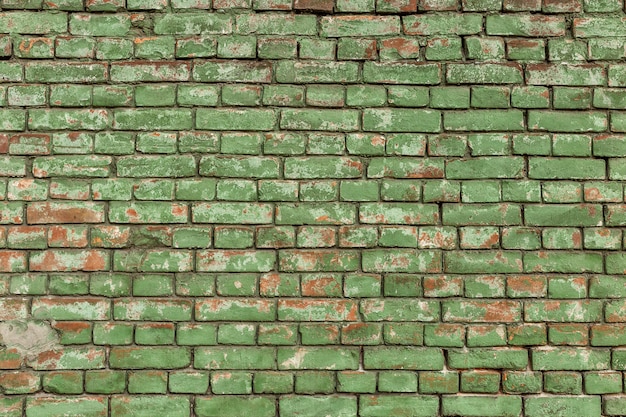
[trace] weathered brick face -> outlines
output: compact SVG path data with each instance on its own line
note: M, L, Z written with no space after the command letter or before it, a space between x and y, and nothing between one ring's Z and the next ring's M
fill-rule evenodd
M0 0L0 416L335 417L458 416L523 417L626 416L626 235L626 63L626 8L619 0Z

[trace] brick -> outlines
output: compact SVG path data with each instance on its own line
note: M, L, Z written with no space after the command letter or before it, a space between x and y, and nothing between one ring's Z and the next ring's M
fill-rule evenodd
M606 115L602 112L582 112L575 115L571 112L545 111L534 111L530 110L528 116L528 127L532 130L545 130L553 132L601 132L606 130L608 122ZM564 117L568 119L568 124L561 123Z
M518 110L472 110L470 111L449 111L444 113L444 128L448 130L457 131L499 131L503 130L520 131L524 129L524 123L523 112Z
M431 322L439 319L438 303L425 301L399 300L388 299L383 301L379 300L370 300L362 301L360 308L362 314L367 321L418 321ZM415 308L415 311L403 311L407 305Z
M238 33L246 34L253 33L260 35L316 35L316 20L315 16L302 14L296 15L287 15L280 13L265 13L263 14L237 15L236 28Z
M241 250L217 250L213 251L207 251L199 252L196 261L196 268L200 271L210 271L214 272L218 271L229 272L266 272L272 269L275 262L276 254L272 251L262 251L258 252Z
M235 417L239 415L252 413L257 414L261 417L270 417L275 415L276 404L267 397L253 396L248 396L242 401L242 397L224 396L212 396L208 397L201 397L196 400L195 409L198 416L203 417Z
M439 64L427 63L385 63L365 62L363 68L363 78L365 82L376 83L399 84L410 84L431 85L438 84L441 80L441 70Z
M129 15L125 14L104 15L90 14L70 14L69 29L71 34L76 35L99 36L123 36L128 33L131 24Z
M288 130L310 130L333 131L351 131L359 129L359 112L352 110L304 110L295 109L291 110L282 110L281 115L280 128Z
M367 131L382 131L386 132L390 131L401 132L415 131L426 132L439 132L441 129L441 115L439 111L427 110L393 109L366 109L363 115L363 129Z
M521 305L515 301L467 301L459 302L452 301L443 303L443 320L453 322L463 321L478 322L513 322L518 321L521 316Z
M42 298L38 298L33 301L32 310L33 317L40 319L67 320L105 320L110 318L110 306L108 302L104 300L76 299L64 298L66 299Z
M171 347L152 347L148 348L142 347L113 347L111 350L109 360L111 368L134 369L172 369L183 368L189 365L191 360L189 350L185 348Z
M357 409L357 401L356 397L351 397L332 395L334 396L283 396L279 401L279 412L282 414L300 415L304 417L311 417L320 412L325 413L333 413L339 417L354 415Z
M574 300L572 301L564 301L560 303L553 301L527 303L525 306L525 320L530 321L568 322L589 322L594 321L601 316L600 305L593 301L584 301Z
M598 226L602 225L602 211L600 206L589 204L582 204L578 205L530 205L526 206L524 216L527 224L533 226L567 226L583 224L587 226Z
M618 415L623 412L625 406L623 397L617 396L619 397L613 397L607 398L606 403L606 415Z
M435 205L417 205L409 203L364 203L360 205L359 214L359 222L366 224L436 224L439 218L438 210Z
M81 203L77 202L67 203L62 203L47 202L43 203L30 203L27 207L27 215L28 223L33 224L60 223L99 223L103 221L104 217L104 207L97 203Z
M520 65L515 63L497 64L486 63L482 64L451 64L447 66L446 79L450 84L509 84L520 83L523 78L522 70Z
M429 14L404 16L402 21L405 34L410 35L446 35L450 34L461 35L469 35L479 33L482 29L482 17L480 14L468 13L443 13L441 14Z
M486 18L486 28L487 34L492 35L530 37L564 36L565 32L565 18L558 16L547 16L527 14L512 14L508 15L491 15Z
M112 128L120 130L150 130L154 129L167 130L183 130L192 128L192 114L190 110L182 109L135 109L131 110L115 110Z
M87 417L102 417L107 415L108 411L108 406L109 400L105 397L88 396L76 397L65 397L43 396L41 397L32 397L27 400L25 407L28 413L34 415L53 415L56 413L64 412L68 409L74 410Z
M282 321L302 320L305 318L310 321L356 321L358 307L356 303L349 300L333 301L322 299L310 299L306 300L281 300L278 304L278 318Z
M358 258L354 251L330 251L314 250L304 251L300 250L296 251L284 250L279 253L279 267L281 271L352 271L358 269Z
M43 62L30 62L24 67L25 80L29 82L42 82L61 83L65 82L88 83L101 82L105 81L108 75L107 65L96 63L81 63L77 62L63 63L59 63L51 61Z
M333 224L337 225L344 224L353 224L356 216L356 208L347 203L305 203L295 204L284 203L277 205L276 210L275 222L279 225L292 224L316 224L320 225L329 224Z
M359 408L361 414L365 417L371 417L381 415L386 415L389 413L403 413L407 415L422 416L433 416L437 414L439 403L438 399L434 396L422 396L409 398L405 396L389 395L370 395L366 396L360 396L359 401Z
M450 416L458 415L473 416L517 416L521 412L522 406L522 397L510 395L508 396L442 396L442 405L443 415Z
M101 271L106 270L109 266L109 253L101 250L91 250L87 251L79 250L66 250L51 250L34 252L30 258L31 266L32 271Z
M559 85L572 86L595 85L603 85L607 76L603 67L595 64L575 64L566 63L562 64L529 64L526 69L526 80L529 85Z
M60 33L65 32L67 28L67 13L53 13L45 12L41 13L25 11L19 11L15 12L5 12L0 15L0 32L5 33L12 33L16 32L14 28L17 28L17 33L30 34L37 34Z
M473 348L468 351L456 350L448 350L449 357L448 361L452 367L460 369L482 368L495 369L508 369L519 370L526 369L528 362L528 350L519 348Z
M379 36L400 34L400 16L363 16L355 15L353 16L343 16L323 17L320 22L321 28L320 36L331 37L370 36Z
M311 82L320 83L347 83L356 82L358 78L359 65L354 62L307 61L280 61L276 66L276 81L279 83L307 83Z
M48 350L41 353L28 360L28 365L36 370L61 370L72 369L76 370L87 369L100 369L104 368L105 358L105 353L103 348L83 347L63 347L62 349Z
M574 397L560 396L552 396L548 397L526 397L524 406L527 414L531 417L537 416L554 415L565 417L574 416L582 412L590 416L600 416L601 412L601 404L598 397L584 396Z
M111 80L117 82L155 82L178 81L185 81L189 79L190 75L190 65L186 63L168 62L151 63L146 61L136 61L127 63L115 63L111 65L110 72Z
M364 369L387 369L410 370L440 370L443 366L443 353L441 349L433 348L409 347L366 347L364 350Z
M167 414L186 416L295 415L533 415L625 415L623 392L625 303L624 206L626 102L622 93L626 71L621 0L171 0L56 0L0 0L0 107L0 304L1 333L6 345L0 351L0 414L9 416ZM14 348L24 332L43 335L35 347Z
M441 257L440 253L433 251L397 250L385 250L382 249L364 252L363 255L362 265L365 272L441 272Z

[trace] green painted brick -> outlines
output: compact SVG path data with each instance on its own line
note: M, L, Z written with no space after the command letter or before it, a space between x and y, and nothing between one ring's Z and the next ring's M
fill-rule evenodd
M182 35L205 34L227 34L232 32L233 18L228 15L216 14L218 13L208 15L197 13L184 14L186 15L170 14L165 14L156 18L154 28L155 34L173 34Z
M549 396L547 397L529 397L525 398L524 408L530 417L541 417L545 416L572 417L580 414L581 412L589 416L601 416L601 406L600 397L584 396L573 397L563 396Z
M70 371L57 371L55 372L51 372L44 376L42 385L45 391L54 394L79 394L83 392L83 378L82 373ZM92 392L89 388L85 387L87 392ZM86 374L91 376L91 370Z
M411 203L362 203L359 208L359 219L361 223L368 224L435 224L439 217L438 207L435 205L422 204L418 205Z
M3 33L43 34L54 33L61 33L67 31L67 13L40 12L18 11L13 12L5 12L0 15L0 31Z
M184 109L134 109L132 110L116 110L114 114L113 128L119 130L151 130L155 129L168 130L183 130L192 128L192 116L191 111Z
M552 132L600 132L605 130L608 122L605 114L601 112L579 112L575 113L569 112L545 111L535 111L531 110L528 114L528 127L532 130L544 130Z
M281 414L296 415L304 417L311 417L323 413L335 415L338 417L347 417L355 414L357 409L357 401L355 397L333 395L331 396L285 396L280 398L279 403L279 411Z
M196 114L196 128L212 130L231 130L235 129L258 130L271 130L276 126L277 120L277 114L273 110L257 109L200 109Z
M247 157L206 156L201 159L199 165L199 169L200 175L214 177L244 177L267 178L274 178L278 177L279 169L279 162L276 158L260 157L253 156Z
M363 115L363 129L367 131L396 132L408 132L412 131L425 132L437 132L441 131L441 112L430 110L389 109L366 109Z
M519 14L515 15L491 15L486 18L486 30L489 35L522 36L523 37L549 36L564 36L566 28L565 19L559 16L543 16L528 14Z
M190 415L190 404L189 399L181 396L138 396L130 397L116 396L111 398L111 415L127 415L131 413L140 416L147 416L151 415L155 412L166 413L171 416L182 417Z
M524 108L548 108L550 103L550 93L549 88L537 86L527 86L523 87L517 86L512 88L511 97L511 103L513 107Z
M624 398L618 397L609 397L605 402L605 411L607 415L618 415L623 414L626 404L623 399Z
M453 60L457 60L462 58L463 52L462 38L457 36L451 36L449 37L435 37L429 40L427 44L425 55L428 60L438 61Z
M447 225L474 225L478 226L487 225L516 225L521 224L521 211L519 206L514 204L474 204L476 205L462 204L458 205L452 204L443 204L443 223Z
M625 64L620 0L336 0L125 0L0 0L0 72L0 200L0 330L7 344L0 351L1 416L108 415L254 416L295 415L532 416L623 415L624 325L626 256L622 255L626 209L622 180L626 178ZM35 328L53 338L28 356L10 343Z
M146 348L124 347L113 347L111 351L109 359L110 367L120 369L168 369L183 368L189 365L191 359L189 350L185 348L171 347L154 347Z
M433 87L430 91L430 105L434 108L450 109L463 108L469 108L470 102L470 89L466 87Z
M451 416L457 415L470 416L505 416L509 417L518 416L522 409L522 398L519 396L510 395L506 396L491 396L487 397L479 396L442 396L442 404L443 414Z
M282 110L281 115L280 128L288 130L310 130L333 131L350 131L357 130L360 124L359 119L359 112L352 110L306 110L293 109L289 110Z
M209 251L199 252L196 261L196 268L198 271L219 272L268 272L274 267L276 255L273 251L261 251L257 252L251 251L238 251L217 250Z
M350 16L346 17L340 16L334 17L325 17L320 21L321 29L320 36L329 37L371 36L393 35L400 32L400 16L378 16L374 18L367 17L363 18Z
M503 376L503 392L516 394L539 393L542 388L542 375L540 372L524 371L506 371Z
M362 259L363 270L367 272L439 272L441 269L441 254L433 251L397 250L376 249L374 250L363 252Z
M110 73L110 77L112 81L121 82L137 82L141 81L150 82L177 81L187 81L190 76L190 67L188 63L166 62L152 63L148 61L137 61L139 62L117 63L111 64ZM130 49L132 45L118 45L117 49L126 48ZM126 51L122 50L121 52L115 51L121 55Z
M590 226L599 226L603 223L601 206L590 204L577 204L545 205L525 205L524 216L526 224L530 226L575 226L579 225Z
M68 409L87 417L97 417L104 416L108 413L109 400L105 398L88 396L82 397L63 397L46 396L42 397L31 397L26 400L25 410L28 415L33 416L50 416L57 415L61 413L66 413Z
M514 63L500 64L493 64L488 63L484 64L450 64L447 66L446 79L450 84L512 84L521 83L523 76L520 65Z
M569 322L590 322L594 321L601 316L601 304L598 304L597 300L582 301L576 300L564 301L556 304L554 301L540 302L530 302L526 304L524 313L526 321Z
M136 178L147 177L185 177L194 175L196 170L195 159L190 155L182 155L178 156L132 156L119 158L117 164L118 175L121 177L132 177Z
M392 395L370 395L359 397L359 407L361 415L369 417L384 415L409 415L421 417L436 416L438 412L439 400L433 396L427 396L411 397Z
M600 160L576 160L576 171L572 171L572 159L568 158L545 158L533 157L529 159L529 177L540 179L604 179L606 171L604 161Z
M442 349L432 348L410 347L366 347L364 351L364 367L367 369L430 370L438 370L442 369L444 364L443 353Z
M126 14L101 15L97 14L77 14L70 14L69 25L69 31L74 35L99 36L125 36L129 32L131 25L130 16Z
M450 366L461 369L482 368L505 369L521 370L526 368L529 362L528 357L528 353L526 349L507 348L473 348L466 352L459 350L452 350L448 351L448 359Z
M344 83L357 81L358 75L359 65L354 62L309 61L279 61L276 66L276 81L280 83L307 83L311 82L320 83Z
M127 39L113 38L97 38L96 43L96 57L99 59L123 59L132 57L133 47L133 42Z
M124 371L114 371L106 370L104 371L87 371L85 375L85 391L91 393L103 394L122 393L126 386L126 375Z
M371 83L405 84L435 85L441 81L441 70L439 64L425 63L383 63L367 62L363 64L363 81Z
M405 33L409 35L445 35L449 34L464 35L475 34L480 32L482 27L482 15L474 13L440 13L442 14L422 15L414 15L404 16L402 22Z
M273 12L260 14L242 14L236 16L236 31L243 34L254 33L261 35L314 35L317 33L315 16L306 14L300 15L286 15Z
M270 417L275 415L276 405L270 398L253 396L244 397L222 396L209 396L211 397L197 398L195 405L195 410L198 416L205 417L235 417L244 414L248 414L252 413L261 417Z
M443 122L445 130L458 131L501 131L503 130L516 131L524 130L524 116L522 111L516 110L471 110L469 111L449 111L444 113Z
M361 314L369 321L418 321L431 322L439 319L438 303L430 301L422 301L399 299L388 299L384 300L369 300L361 303Z
M265 347L261 348L257 347L217 347L213 348L197 348L195 352L194 361L194 367L198 369L230 369L234 370L243 369L273 369L274 365L275 349L270 347Z
M102 82L106 80L107 76L107 66L96 63L85 63L73 62L60 65L54 62L47 61L41 62L29 62L24 68L25 80L29 82L40 82L57 83L68 82L87 83ZM13 74L17 68L8 67L7 69L13 69Z

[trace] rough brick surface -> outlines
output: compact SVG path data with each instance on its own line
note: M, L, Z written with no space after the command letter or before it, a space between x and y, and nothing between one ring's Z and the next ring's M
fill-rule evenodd
M626 89L626 13L621 0L0 0L0 416L335 417L457 416L530 417L626 416L626 234Z

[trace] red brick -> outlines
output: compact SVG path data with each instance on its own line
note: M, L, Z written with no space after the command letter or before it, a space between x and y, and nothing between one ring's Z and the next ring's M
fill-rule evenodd
M0 272L22 272L26 271L27 265L27 252L6 250L0 250Z
M64 223L99 223L104 221L104 204L87 202L78 204L67 202L44 202L40 203L30 203L27 207L27 218L29 224Z
M295 10L306 10L319 11L332 12L334 7L334 0L295 0L294 7Z
M51 272L60 271L106 271L109 267L109 256L108 252L101 250L48 250L31 253L30 270L35 271L47 271Z
M25 319L28 314L28 300L21 298L4 298L0 300L0 321L6 321L20 319Z
M85 227L52 226L51 226L48 232L48 246L53 247L82 248L88 246L88 229Z

